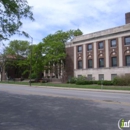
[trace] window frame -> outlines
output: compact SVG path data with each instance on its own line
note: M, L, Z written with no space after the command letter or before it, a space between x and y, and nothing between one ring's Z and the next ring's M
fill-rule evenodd
M104 42L102 41L100 42L98 42L98 49L104 49ZM103 45L103 47L100 46L101 42Z
M87 50L90 51L93 49L92 43L91 43L87 45ZM91 45L91 49L89 49L89 45Z
M83 48L82 49L82 45L79 45L77 48L78 53L79 52L82 52ZM81 46L81 50L80 48Z
M130 39L130 36L126 36L128 37L124 37L124 45L130 45L130 41L128 43L126 42L126 38L129 38L129 41Z
M111 57L111 65L112 67L116 67L117 65L117 57ZM116 64L113 64L113 58L116 58Z
M116 47L117 45L117 40L116 39L111 39L110 42L110 46L112 47ZM114 45L112 45L112 41L114 41L115 40L116 44Z
M104 62L104 58L99 58L99 68L105 67L104 66L105 66ZM101 65L100 62L101 59L103 59L103 66Z
M83 64L82 60L79 60L78 63L78 67L76 68L81 69L83 68ZM80 64L81 61L81 66Z
M126 55L125 58L125 64L126 66L130 66L130 62L128 65L127 61L127 57L129 57L130 59L130 55Z
M99 81L103 81L104 79L104 74L100 74L98 75L99 77Z
M88 68L93 68L93 60L92 59L88 59ZM90 60L92 65L90 66L89 62L90 64Z

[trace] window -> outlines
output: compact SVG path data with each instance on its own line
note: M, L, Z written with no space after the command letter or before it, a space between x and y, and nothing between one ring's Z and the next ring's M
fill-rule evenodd
M88 62L88 68L92 68L93 67L92 60L93 59L89 59Z
M78 79L80 77L82 77L82 75L78 75Z
M111 47L116 47L116 39L114 39L110 41Z
M118 74L111 74L111 80L113 80L117 75Z
M99 74L99 80L104 80L104 74Z
M103 49L104 47L103 42L99 42L98 45L98 49Z
M87 47L88 52L89 51L92 50L92 44L88 44Z
M82 52L82 46L78 46L78 52Z
M88 80L92 80L92 74L88 74L87 78Z
M112 57L111 60L111 66L117 66L117 57Z
M126 66L130 66L130 55L126 56L125 57Z
M104 58L100 58L99 61L99 67L104 67Z
M82 61L80 61L82 60L78 61L78 69L82 69Z
M130 37L125 37L124 41L125 39L125 45L130 45Z

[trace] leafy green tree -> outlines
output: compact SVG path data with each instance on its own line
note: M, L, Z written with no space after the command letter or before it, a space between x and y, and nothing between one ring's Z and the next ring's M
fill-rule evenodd
M8 39L9 37L17 33L20 34L21 34L22 31L24 35L25 33L24 31L19 30L22 25L22 18L29 18L30 20L34 20L33 15L33 13L31 11L32 7L29 6L27 0L0 0L0 41Z
M78 29L76 30L71 30L64 32L60 30L53 34L51 34L44 38L42 42L36 45L33 45L32 48L32 58L29 54L29 62L32 59L32 73L34 75L38 75L45 70L47 72L49 70L54 73L57 78L59 74L60 76L61 69L63 72L65 62L66 52L65 48L65 44L73 38L78 35L82 35L82 32Z
M30 62L28 58L28 57L30 53L30 49L29 42L27 41L13 40L15 41L11 41L9 44L9 46L5 48L5 52L4 55L6 56L6 60L4 61L6 61L5 66L7 73L8 71L11 67L17 71L17 73L16 77L19 76L21 76L25 74L25 73L29 73L29 66Z

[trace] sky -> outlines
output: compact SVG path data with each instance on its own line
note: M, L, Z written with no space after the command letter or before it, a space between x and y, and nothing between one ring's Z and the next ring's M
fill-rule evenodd
M43 0L45 1L39 0L27 0L29 5L32 6L32 13L33 11L35 21L33 22L27 19L23 19L23 25L21 29L22 30L26 31L33 39L33 44L37 44L42 41L43 38L50 34L52 34L58 31L59 30L67 31L71 29L75 30L79 29L84 33L82 34L86 34L106 29L124 25L125 23L125 13L130 12L130 0ZM16 35L12 37L11 37L9 41L5 41L6 45L12 40L26 40L31 41L31 38L26 39L26 38L21 36ZM2 44L0 44L0 48L2 49Z

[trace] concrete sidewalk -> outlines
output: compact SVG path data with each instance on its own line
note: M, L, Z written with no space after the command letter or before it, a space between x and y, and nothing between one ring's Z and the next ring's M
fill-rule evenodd
M69 90L69 89L74 90L87 91L92 91L99 92L103 92L116 93L123 93L130 94L130 91L128 90L114 90L100 89L95 89L81 88L74 88L66 87L62 87L48 86L31 86L34 87L38 87L42 88L40 87L44 88L43 87L56 89L60 89Z

